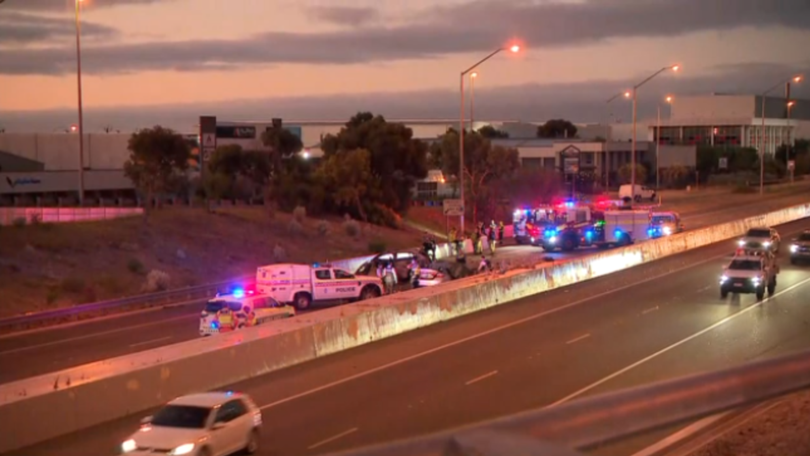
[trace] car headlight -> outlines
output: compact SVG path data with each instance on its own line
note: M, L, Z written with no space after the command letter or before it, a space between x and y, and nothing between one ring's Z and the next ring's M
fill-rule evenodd
M753 276L752 281L755 285L758 285L760 282L761 281L761 277L754 277Z
M127 453L133 451L137 448L137 444L136 443L133 439L128 439L130 440L127 440L121 444L121 449L123 453Z
M666 226L664 227L663 228L663 233L666 235L670 235L672 234L672 230L671 227L667 226Z
M741 239L742 240L738 240L738 246L743 247L745 245L745 241Z
M720 283L723 283L727 281L728 279L728 277L724 275L720 277Z
M552 236L549 238L549 242L551 243L555 243L557 240L557 236Z
M188 443L179 446L174 449L171 453L171 455L184 455L189 453L194 450L195 446L193 443Z
M790 249L791 253L795 253L798 249L798 246L796 245L791 245Z
M765 247L769 247L771 244L771 242L770 241L766 241L761 244Z

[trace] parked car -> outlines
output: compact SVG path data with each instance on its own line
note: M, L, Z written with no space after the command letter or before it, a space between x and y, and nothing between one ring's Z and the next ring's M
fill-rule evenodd
M397 273L398 279L401 283L409 279L409 267L415 258L421 267L426 268L430 266L431 262L425 255L417 251L413 251L403 250L405 251L381 253L375 256L370 260L362 264L355 272L356 275L376 275L377 266L380 264L385 264L393 261L393 265Z

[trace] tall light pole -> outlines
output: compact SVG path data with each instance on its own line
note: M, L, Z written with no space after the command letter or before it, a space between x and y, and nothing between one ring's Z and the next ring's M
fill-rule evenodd
M766 112L765 108L766 104L766 98L767 94L780 87L785 84L792 82L800 83L803 79L803 75L798 75L789 79L781 81L765 91L761 95L762 100L761 103L761 124L759 156L760 162L760 180L759 191L760 195L764 195L764 177L765 141L765 120Z
M472 72L470 75L470 124L471 130L474 129L474 98L475 82L478 76L478 72Z
M661 132L661 105L660 102L657 106L657 124L655 133L654 138L656 142L656 191L660 191L660 154ZM665 96L665 103L672 103L673 97L671 96Z
M611 111L608 115L608 135L604 149L603 166L605 174L605 192L609 187L609 171L608 169L609 145L612 139L612 129L610 122L613 116ZM631 97L631 92L626 91L617 93L606 101L606 105L608 109L613 101L621 97L628 99Z
M465 113L464 90L464 84L465 76L472 71L485 62L501 52L507 50L516 53L520 51L520 46L516 45L506 48L499 48L494 51L467 69L460 73L460 105L459 140L459 177L460 193L463 210L460 219L460 223L461 233L464 233L465 223L464 211L466 211L465 200L464 171L465 173L464 147Z
M80 206L83 206L84 200L84 186L83 163L83 112L82 89L81 60L81 41L80 43L81 30L80 13L82 0L75 0L75 16L76 38L77 77L78 111L79 156L78 163L79 191L78 193Z
M663 73L663 72L671 70L676 72L680 69L680 65L673 65L664 67L634 86L632 90L633 109L632 120L632 135L631 168L631 195L635 198L636 171L637 139L637 90L651 80Z

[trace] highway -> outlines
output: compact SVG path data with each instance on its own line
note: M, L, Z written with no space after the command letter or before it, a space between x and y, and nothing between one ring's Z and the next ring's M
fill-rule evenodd
M810 310L806 297L810 291L810 267L790 266L785 248L780 256L781 272L775 296L758 303L752 294L720 300L718 278L735 245L731 240L645 265L354 349L224 388L249 393L263 409L265 424L260 455L320 454L450 428L604 392L701 371L726 367L762 356L769 356L810 344L808 333ZM148 411L13 453L22 456L78 454L109 455ZM810 219L778 227L786 241L804 229L810 229ZM646 444L636 441L636 449Z
M0 370L0 382L3 383L162 346L181 342L198 337L198 318L203 302L194 304L113 316L62 326L41 329L0 338L0 364L10 368ZM709 198L704 202L692 200L662 209L679 209L687 229L695 229L799 203L807 199L802 194L788 197L770 196L744 207L730 206L720 200ZM537 247L525 246L507 246L499 249L494 261L503 261L507 263L521 263L530 258L540 262L545 255L561 259L590 254L593 249L584 249L567 254L556 252L549 255ZM478 261L470 257L471 264Z

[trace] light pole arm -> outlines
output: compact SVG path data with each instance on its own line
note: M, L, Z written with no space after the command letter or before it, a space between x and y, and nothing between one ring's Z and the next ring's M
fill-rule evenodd
M663 67L663 68L659 70L641 82L634 86L634 90L639 88L662 73L668 70L674 68L672 67Z
M463 76L470 72L479 66L499 53L505 49L503 48L498 48L490 54L485 57L461 73L462 77Z

